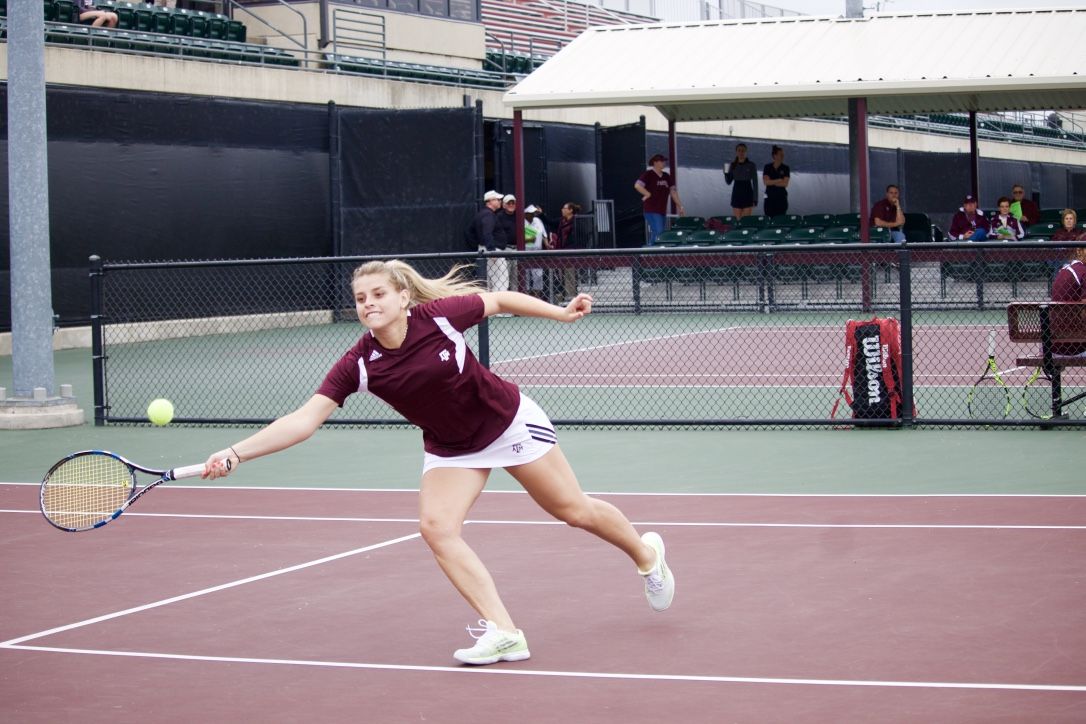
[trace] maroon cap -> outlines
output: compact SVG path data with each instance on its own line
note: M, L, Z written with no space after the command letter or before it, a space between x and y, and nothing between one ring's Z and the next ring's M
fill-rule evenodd
M977 203L975 197L971 194L965 196L963 203L967 204L968 203Z

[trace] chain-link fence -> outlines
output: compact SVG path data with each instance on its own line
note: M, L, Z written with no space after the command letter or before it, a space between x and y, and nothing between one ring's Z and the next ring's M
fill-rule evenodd
M605 251L488 253L484 256L424 255L403 257L425 276L438 277L457 264L494 289L512 288L558 303L582 291L594 296L594 314L572 326L534 318L494 317L468 331L468 341L482 362L537 400L557 423L598 426L845 425L851 424L1086 425L1086 358L1069 357L1082 316L1047 320L1053 275L1081 243L789 244L675 247ZM97 422L142 422L149 399L170 397L181 423L263 423L296 408L316 390L326 371L362 334L349 286L352 269L369 258L312 259L99 265L91 270L95 291L95 405ZM371 395L354 395L330 422L350 425L405 424L396 413ZM900 351L883 336L881 353L868 357L848 321L896 319L901 330ZM869 394L901 396L891 411L861 413L852 398Z

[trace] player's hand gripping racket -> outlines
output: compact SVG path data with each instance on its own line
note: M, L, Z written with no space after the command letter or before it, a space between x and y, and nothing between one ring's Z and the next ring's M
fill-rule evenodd
M71 532L85 531L100 527L121 515L133 502L150 490L164 482L200 476L205 468L204 463L165 470L146 468L108 451L88 450L71 454L54 465L44 477L40 490L40 508L46 519L57 528ZM136 472L158 477L141 488L137 488ZM227 459L222 462L228 471L231 467L231 461Z
M971 419L1002 419L1008 416L1012 407L1010 391L999 372L995 357L995 342L996 330L989 330L986 362L983 374L972 387L967 397L967 408Z

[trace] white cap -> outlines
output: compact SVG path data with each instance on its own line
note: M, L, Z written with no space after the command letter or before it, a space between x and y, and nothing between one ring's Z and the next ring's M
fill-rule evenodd
M524 209L524 213L538 213L542 210L534 205L531 205Z
M484 201L488 201L496 199L501 199L502 195L498 192L494 190L490 190L485 193L483 199Z
M504 196L502 200L503 204L511 202L515 202L516 200L515 196L511 194L508 194Z

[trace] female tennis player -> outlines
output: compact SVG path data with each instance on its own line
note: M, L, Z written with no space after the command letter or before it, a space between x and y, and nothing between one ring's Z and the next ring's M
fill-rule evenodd
M465 342L464 330L495 314L510 314L573 322L591 312L592 298L582 292L562 308L513 291L488 292L458 276L459 268L439 279L424 278L403 261L369 262L354 271L352 285L358 317L368 331L331 369L316 392L305 404L244 440L211 455L206 462L203 478L217 478L230 474L219 462L229 459L236 465L289 447L308 439L350 394L362 390L378 396L423 431L424 457L419 503L420 531L444 573L481 618L479 628L467 627L476 643L453 654L456 659L470 665L529 659L526 636L515 625L482 561L461 537L462 524L494 468L505 468L546 512L569 525L583 529L618 547L632 559L643 579L647 599L654 610L663 612L672 602L675 582L665 562L663 540L653 531L639 537L628 519L612 504L586 496L560 448L551 422L537 404L478 362Z

